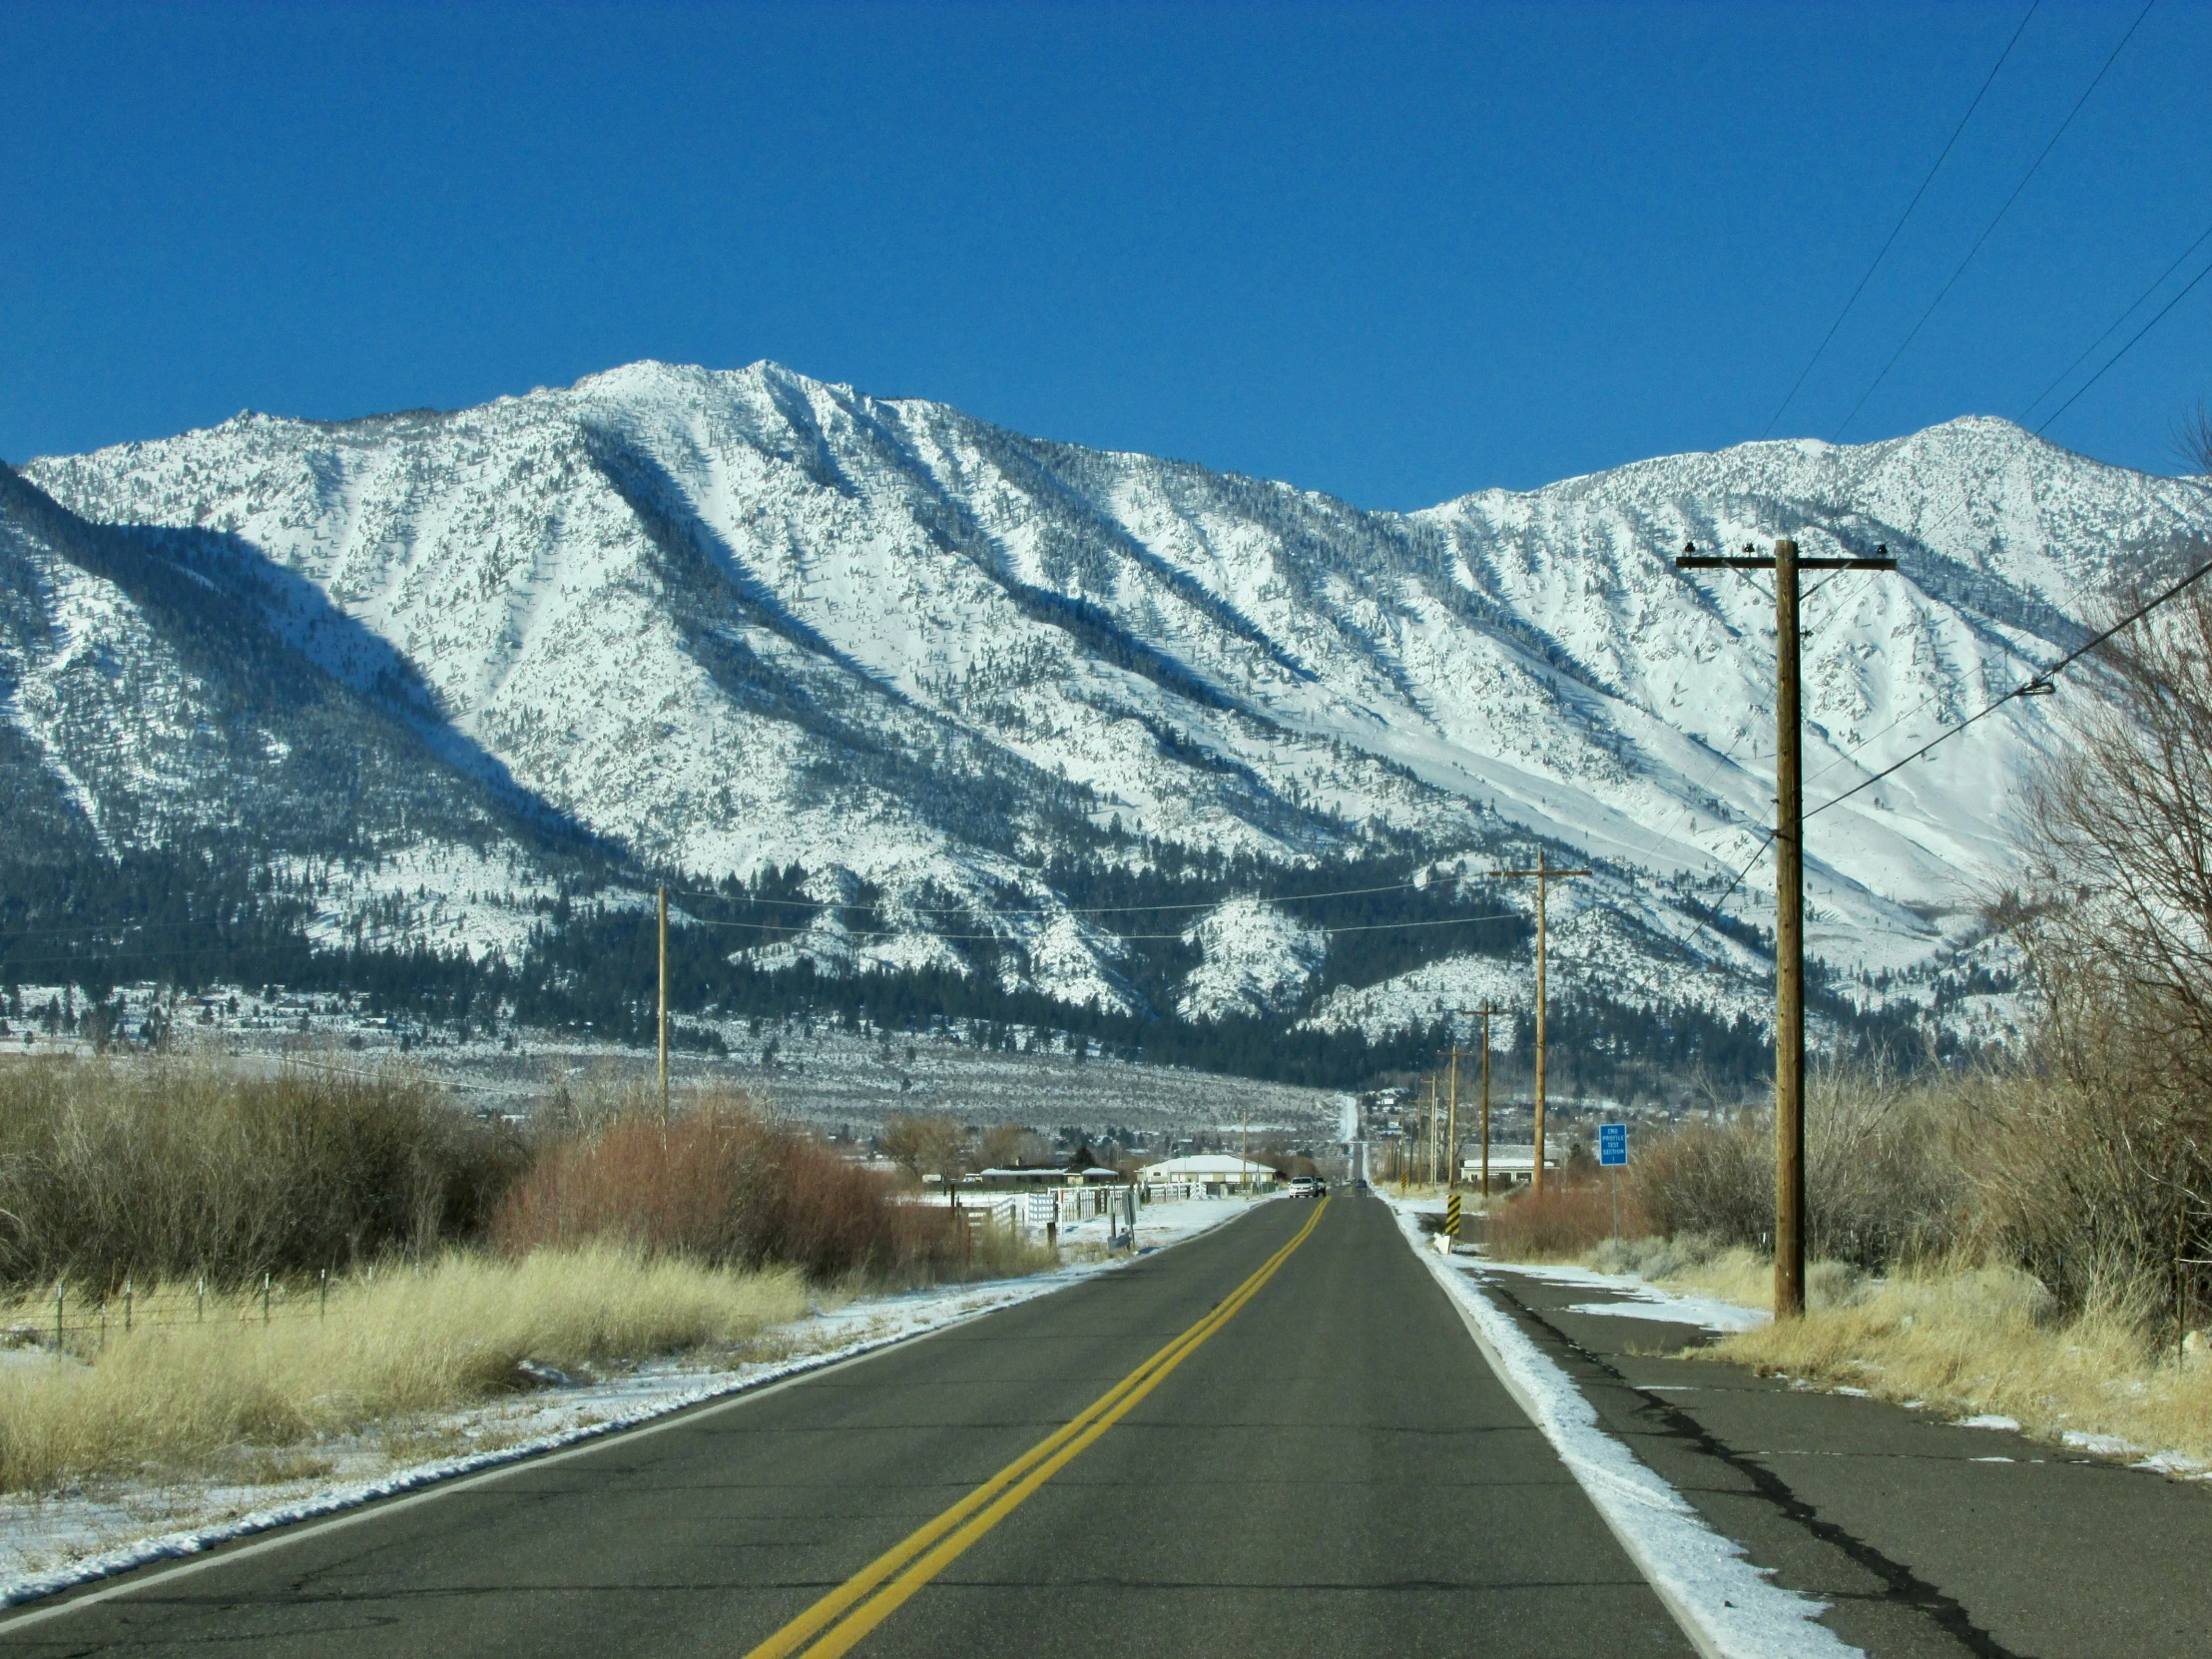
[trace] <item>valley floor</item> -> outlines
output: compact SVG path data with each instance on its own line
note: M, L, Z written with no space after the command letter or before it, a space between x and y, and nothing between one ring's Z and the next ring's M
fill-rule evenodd
M1301 1140L1335 1141L1341 1110L1334 1092L1171 1067L1043 1051L984 1050L933 1032L868 1035L823 1021L794 1020L752 1032L744 1021L729 1021L729 1055L679 1050L670 1056L673 1088L732 1088L758 1094L778 1112L817 1126L867 1134L896 1114L945 1113L967 1123L1098 1129L1108 1124L1153 1133L1199 1129L1281 1131ZM464 1042L399 1026L349 1010L338 997L287 995L263 1005L247 995L236 1013L215 995L177 1015L171 1046L262 1062L360 1072L395 1064L418 1071L484 1112L522 1111L563 1087L578 1093L651 1081L656 1066L653 1051L529 1031ZM27 1056L93 1052L90 1042L21 1025L0 1041L0 1063ZM59 988L27 988L25 1003L41 1002Z

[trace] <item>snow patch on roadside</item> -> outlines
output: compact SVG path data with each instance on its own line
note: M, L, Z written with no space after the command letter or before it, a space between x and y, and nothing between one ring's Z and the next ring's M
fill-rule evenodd
M1399 1228L1462 1312L1493 1370L1545 1436L1641 1570L1703 1653L1718 1659L1865 1659L1859 1650L1817 1621L1826 1604L1781 1587L1749 1560L1742 1546L1711 1528L1686 1499L1598 1425L1597 1413L1569 1377L1542 1354L1484 1294L1465 1266L1427 1255L1415 1221L1400 1213Z
M1553 1285L1606 1291L1622 1299L1618 1302L1577 1304L1564 1311L1578 1314L1629 1318L1686 1325L1724 1335L1753 1329L1772 1322L1768 1312L1717 1299L1668 1291L1639 1277L1550 1264L1520 1264L1484 1259L1472 1271L1505 1271Z
M1687 1325L1718 1334L1731 1334L1752 1329L1769 1322L1770 1317L1763 1312L1704 1297L1686 1297L1657 1292L1645 1295L1631 1296L1622 1302L1576 1304L1564 1311L1576 1314L1632 1318L1656 1322Z

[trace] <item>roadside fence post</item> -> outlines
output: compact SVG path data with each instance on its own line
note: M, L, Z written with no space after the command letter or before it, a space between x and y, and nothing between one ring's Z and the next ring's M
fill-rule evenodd
M196 1323L205 1323L205 1276L201 1275L198 1279L197 1286L197 1308Z
M319 1318L326 1320L329 1274L326 1268L320 1271L320 1297Z
M64 1323L66 1296L66 1281L58 1281L55 1300L56 1310L56 1353L58 1358L64 1351Z
M272 1274L266 1270L263 1291L263 1312L265 1328L269 1325L271 1317L270 1311Z
M132 1279L127 1276L124 1288L125 1330L128 1336L134 1328L134 1287Z

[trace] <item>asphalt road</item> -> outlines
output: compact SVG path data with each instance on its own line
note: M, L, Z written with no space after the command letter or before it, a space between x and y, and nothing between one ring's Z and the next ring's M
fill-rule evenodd
M1830 1607L1825 1623L1878 1659L2101 1659L2212 1654L2212 1499L2201 1480L2177 1479L1998 1429L1966 1426L1876 1400L1801 1388L1724 1364L1679 1356L1690 1333L1680 1326L1584 1311L1617 1298L1592 1288L1504 1270L1491 1282L1528 1337L1577 1382L1604 1425L1780 1583Z
M750 1655L877 1560L1073 1421L1089 1425L1061 1466L1037 1465L912 1559L898 1595L854 1600L870 1616L825 1630L862 1655L1033 1655L1061 1650L1129 1655L1685 1655L1692 1650L1567 1472L1487 1371L1459 1319L1379 1202L1341 1196L1255 1290L1251 1283L1316 1214L1308 1202L1272 1202L1223 1230L1061 1293L824 1373L582 1449L241 1545L0 1622L0 1654L534 1655ZM1196 1338L1171 1368L1098 1404L1179 1337Z

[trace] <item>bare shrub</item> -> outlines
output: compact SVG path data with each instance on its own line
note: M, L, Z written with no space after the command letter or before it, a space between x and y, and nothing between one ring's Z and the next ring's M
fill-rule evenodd
M1969 1240L1979 1257L2023 1268L2050 1291L2067 1311L2084 1310L2143 1323L2171 1321L2192 1300L2185 1261L2195 1254L2186 1195L2203 1189L2204 1154L2163 1093L2093 1088L2063 1076L2024 1074L2004 1084L1975 1116L1972 1133L1976 1214Z
M1952 1089L1941 1081L1905 1085L1880 1072L1825 1070L1809 1077L1806 1102L1807 1226L1809 1254L1869 1271L1950 1250L1966 1224L1972 1192L1955 1150L1959 1106ZM1744 1113L1724 1124L1693 1124L1651 1145L1632 1168L1641 1211L1663 1235L1704 1237L1724 1245L1771 1249L1775 1209L1775 1162L1772 1113Z
M1775 1211L1774 1155L1771 1118L1747 1112L1723 1123L1693 1123L1641 1147L1630 1165L1630 1179L1643 1212L1654 1229L1666 1236L1710 1238L1726 1244L1764 1248L1770 1244Z
M2200 582L2096 650L2088 677L2068 677L2063 748L2030 784L2033 830L2028 889L2001 911L2031 961L2046 1008L2036 1054L2040 1076L1993 1125L2002 1156L1990 1188L1992 1237L2073 1306L2128 1304L2158 1319L2185 1315L2202 1292L2191 1280L2212 1249L2212 588ZM2143 602L2129 593L2113 609L2125 615Z
M819 1278L885 1265L894 1250L880 1183L805 1137L770 1121L744 1099L726 1097L693 1103L682 1119L665 1125L654 1115L629 1115L550 1149L508 1196L495 1225L495 1238L511 1254L594 1241L616 1242L653 1256L682 1256L713 1265L792 1262Z
M1487 1254L1502 1261L1564 1261L1578 1259L1615 1233L1613 1197L1605 1184L1571 1185L1549 1182L1540 1195L1528 1190L1507 1198L1488 1213L1485 1235ZM1633 1187L1624 1184L1620 1192L1619 1225L1622 1233L1632 1237L1648 1230Z
M610 1241L649 1255L752 1268L792 1264L820 1282L857 1274L893 1279L1020 1271L1042 1265L1045 1255L983 1229L972 1236L948 1208L897 1203L882 1179L853 1165L796 1128L776 1122L744 1095L693 1096L672 1124L653 1112L617 1118L588 1134L550 1146L505 1199L492 1229L499 1246L515 1256L540 1248Z
M102 1290L124 1279L206 1275L220 1284L332 1268L395 1251L424 1251L476 1236L526 1156L515 1137L478 1125L419 1080L397 1075L366 1079L299 1070L259 1077L211 1061L112 1058L26 1062L0 1071L0 1279L17 1284L68 1275Z

